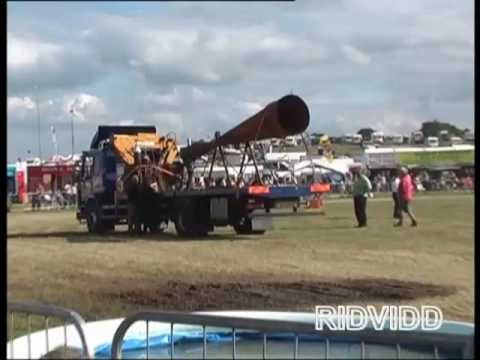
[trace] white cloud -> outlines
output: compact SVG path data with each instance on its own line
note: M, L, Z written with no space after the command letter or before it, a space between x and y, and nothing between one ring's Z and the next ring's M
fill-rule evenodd
M31 110L35 108L35 102L31 99L28 97L8 97L7 100L7 107L9 112L13 112L19 110Z
M146 96L146 100L154 104L172 106L179 106L181 102L181 98L179 90L177 88L173 88L172 92L160 95L151 93Z
M362 128L371 128L377 131L383 131L385 134L390 135L398 134L407 135L414 131L418 130L423 121L430 120L412 112L391 108L387 108L385 109L376 109L364 110L363 114L359 114L358 110L355 112L350 112L347 114L337 114L335 118L335 125L340 130L340 134L355 133Z
M371 63L371 57L367 54L354 47L350 45L343 45L342 47L342 51L346 58L355 63L362 65L367 65Z
M386 134L398 134L407 135L414 131L419 129L419 125L425 120L418 116L418 115L399 110L388 109L383 112L383 118L380 114L380 118L376 121L372 121L371 127L378 131L382 131Z
M82 93L75 95L66 95L62 98L45 100L39 103L38 114L42 122L47 122L53 124L66 123L71 121L70 116L70 109L74 108L75 114L75 121L81 123L94 122L106 120L107 108L103 100L98 97L91 95ZM27 121L36 121L37 114L36 111L36 103L29 97L14 97L7 97L8 120L13 123L19 121L23 122Z
M63 106L63 113L68 114L72 109L77 119L83 122L88 121L95 121L99 117L105 116L107 112L107 108L103 100L96 96L91 95L83 93L73 96L69 96L64 99Z
M193 101L197 102L201 102L210 101L214 99L215 99L215 95L213 93L202 90L200 88L196 87L192 87L192 97Z
M253 115L262 109L263 107L262 105L256 102L248 101L243 101L237 104L238 109L239 108L243 111L245 115Z
M79 41L78 36L70 41L55 41L43 39L40 34L35 32L35 35L7 31L7 49L8 93L14 95L19 95L31 91L36 86L44 92L53 89L68 89L83 84L87 84L104 76L109 72L108 67L101 69L97 60L100 53L88 45Z
M163 135L170 133L172 133L179 137L183 136L183 133L185 129L182 114L177 112L157 112L152 114L147 117L150 123L153 121L157 128L157 132Z
M130 119L126 119L118 121L118 124L122 126L127 126L134 125L135 123L135 121Z
M286 51L294 49L294 44L292 40L285 36L277 35L271 35L265 37L258 42L258 47L263 50L270 51Z
M31 98L27 97L7 97L7 118L9 122L14 123L17 121L34 121L36 118L36 112L35 110L36 104Z
M185 61L185 59L191 56L197 41L198 41L198 33L199 32L183 28L163 29L148 28L142 31L140 38L143 40L143 60L149 64L171 64L178 61Z
M7 65L9 71L16 71L24 69L37 67L41 65L46 66L56 65L58 58L62 53L62 47L57 44L48 42L31 40L23 38L9 32L7 36Z

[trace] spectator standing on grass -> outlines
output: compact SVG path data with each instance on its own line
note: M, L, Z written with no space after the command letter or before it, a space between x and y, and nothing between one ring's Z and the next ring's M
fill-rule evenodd
M367 200L372 190L372 186L370 181L367 176L363 172L361 166L357 166L352 169L354 179L353 188L354 211L358 223L358 227L367 227L367 215L366 211L367 205Z
M344 195L346 191L346 187L345 182L344 180L340 180L339 185L339 192L342 197Z
M206 187L205 180L203 176L200 176L199 179L199 185L200 189L205 189Z
M383 174L382 172L381 179L381 183L382 191L384 192L388 191L387 184L387 179L384 172Z
M130 235L138 234L141 233L140 208L139 210L140 200L139 178L138 174L133 174L127 182L126 186L126 190L128 197L128 231Z
M398 191L400 204L399 220L396 226L403 226L403 212L407 213L411 221L411 226L417 226L418 223L412 211L411 206L411 201L413 200L414 192L414 188L411 177L408 173L408 170L403 167L400 170L400 182Z
M345 184L346 192L350 194L352 191L352 174L351 172L347 172L345 176Z
M391 185L392 196L394 203L394 207L393 218L396 219L400 219L400 208L399 191L398 193L400 182L400 178L397 173L395 173L392 178Z

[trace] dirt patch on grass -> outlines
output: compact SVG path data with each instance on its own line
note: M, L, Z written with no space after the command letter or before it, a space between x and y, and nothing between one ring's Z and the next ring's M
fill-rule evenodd
M153 307L159 309L191 310L254 309L282 310L303 309L310 308L316 305L328 304L357 303L365 301L395 301L414 300L420 298L452 295L457 291L456 287L378 278L368 278L364 279L350 279L333 282L320 281L316 282L280 282L242 283L238 282L193 284L173 281L146 289L141 287L133 287L113 292L107 291L103 294L110 299L142 307Z

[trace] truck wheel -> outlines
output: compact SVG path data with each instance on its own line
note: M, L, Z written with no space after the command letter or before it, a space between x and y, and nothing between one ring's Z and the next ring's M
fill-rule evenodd
M163 222L155 222L148 225L149 231L152 233L163 233L166 229L168 225L168 223L164 224L166 223L162 221Z
M208 225L202 223L197 221L195 214L195 206L189 201L187 201L182 204L178 211L174 222L177 233L180 237L204 237L208 236Z
M252 222L250 218L244 218L237 224L233 226L237 234L242 235L260 235L264 234L266 230L253 230L252 227Z
M103 232L103 228L100 223L98 219L98 215L94 208L88 211L87 218L87 227L89 232L92 233L101 233Z
M104 230L112 232L115 231L115 222L113 221L103 221L102 224L102 226Z
M114 228L114 224L104 224L104 221L101 220L101 203L90 203L87 208L87 228L90 233L104 233L106 229L113 230Z

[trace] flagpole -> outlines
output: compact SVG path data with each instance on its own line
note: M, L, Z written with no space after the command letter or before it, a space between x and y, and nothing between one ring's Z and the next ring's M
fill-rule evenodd
M54 145L54 148L56 157L58 157L58 145L56 135L56 130L54 125L51 125L51 129L52 141Z
M38 155L41 162L42 154L41 144L40 125L40 115L39 111L38 94L38 86L35 85L35 96L36 104L37 122L37 126L38 146Z
M71 116L71 137L72 155L72 159L73 161L74 153L74 110L73 105L70 110Z
M55 178L54 187L57 189L53 189L56 191L54 192L59 191L59 173L58 166L59 168L58 151L58 145L56 137L56 130L54 124L50 125L50 130L55 152L55 159L54 163L55 167ZM56 196L55 194L55 198L56 200Z

